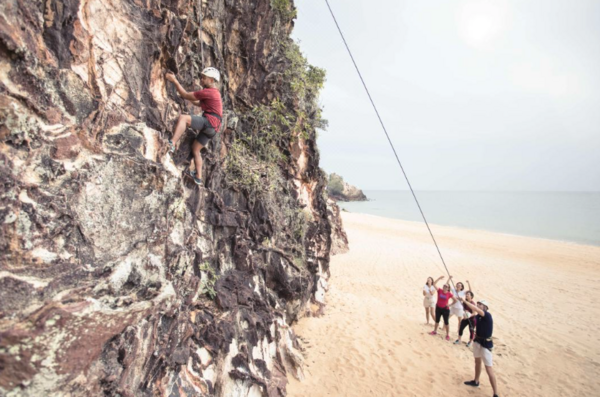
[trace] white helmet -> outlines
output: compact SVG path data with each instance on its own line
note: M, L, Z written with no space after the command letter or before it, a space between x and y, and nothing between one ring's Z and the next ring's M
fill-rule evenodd
M201 73L201 74L214 79L215 81L219 82L220 80L220 75L219 71L215 68L211 67L206 67Z

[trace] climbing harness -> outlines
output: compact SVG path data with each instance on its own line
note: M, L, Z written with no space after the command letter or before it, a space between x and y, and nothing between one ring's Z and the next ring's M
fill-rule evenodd
M399 166L409 187L421 215L432 239L441 260L449 276L450 276L449 271L436 240L433 234L423 211L401 162L385 126L367 86L365 82L349 47L347 43L328 0L325 1L333 19L351 59L354 66L358 74L364 88L373 107L389 143ZM457 289L452 279L450 279L455 290Z
M221 122L222 122L222 117L215 113L206 111L205 110L204 114L210 115L216 118Z

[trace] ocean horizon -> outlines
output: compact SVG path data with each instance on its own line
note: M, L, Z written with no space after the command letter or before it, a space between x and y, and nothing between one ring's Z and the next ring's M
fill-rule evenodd
M600 246L600 192L474 191L416 191L415 193L428 222L433 224L555 240ZM398 190L363 190L369 201L357 202L338 202L339 207L347 211L409 221L424 222L410 191Z

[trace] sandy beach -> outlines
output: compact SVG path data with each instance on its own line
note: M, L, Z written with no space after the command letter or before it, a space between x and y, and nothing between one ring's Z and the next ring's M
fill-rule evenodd
M305 379L301 382L289 378L288 392L290 397L311 396L422 396L449 394L471 396L492 396L492 390L484 370L479 390L464 386L463 382L474 378L472 351L463 344L453 345L457 335L457 318L450 318L450 343L441 336L431 336L432 325L425 325L422 290L426 278L445 275L445 271L424 224L343 212L343 220L350 244L350 252L332 258L330 283L325 314L319 318L303 318L294 328L304 345L306 362ZM488 299L494 320L494 363L500 396L593 396L600 390L600 269L600 247L432 225L432 229L455 281L470 281L476 299Z

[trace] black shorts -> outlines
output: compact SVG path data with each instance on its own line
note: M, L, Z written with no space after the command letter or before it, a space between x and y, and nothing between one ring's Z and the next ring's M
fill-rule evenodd
M191 128L198 132L195 138L202 146L206 146L209 140L213 138L217 134L214 128L206 118L202 116L191 116Z
M444 320L444 324L447 325L449 324L449 316L450 312L449 308L440 308L440 307L436 305L435 316L436 314L436 323L439 323L442 316Z

